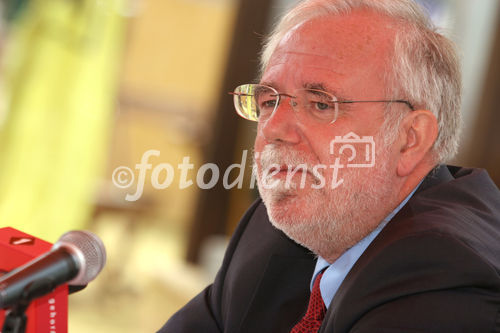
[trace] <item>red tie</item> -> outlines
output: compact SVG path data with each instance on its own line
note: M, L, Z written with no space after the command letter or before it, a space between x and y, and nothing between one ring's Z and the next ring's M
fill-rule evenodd
M318 331L320 327L326 312L326 308L321 296L320 287L320 281L322 276L324 272L321 272L317 277L314 282L307 310L304 316L292 329L290 333L314 333Z

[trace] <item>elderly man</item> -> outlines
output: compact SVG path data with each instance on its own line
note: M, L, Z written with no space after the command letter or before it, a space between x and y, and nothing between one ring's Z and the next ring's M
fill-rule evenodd
M216 280L169 320L161 332L500 332L500 193L485 171L442 165L456 153L460 126L460 75L458 62L452 43L435 31L418 6L410 0L313 0L302 2L286 14L266 43L262 58L262 74L259 84L241 84L233 93L237 112L246 119L259 121L255 146L255 165L261 198L249 209L232 238Z

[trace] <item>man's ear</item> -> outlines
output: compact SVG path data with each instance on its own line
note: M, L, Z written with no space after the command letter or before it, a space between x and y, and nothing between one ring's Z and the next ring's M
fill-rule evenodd
M423 161L429 160L432 164L430 151L438 135L438 127L437 120L433 113L427 110L416 110L409 113L402 123L402 130L400 140L400 146L399 159L397 169L398 176L403 177L407 176L413 172Z

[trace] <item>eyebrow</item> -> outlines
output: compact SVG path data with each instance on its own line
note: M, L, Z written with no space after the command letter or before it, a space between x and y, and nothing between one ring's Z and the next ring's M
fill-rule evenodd
M343 97L344 95L342 91L338 89L332 89L327 87L324 83L318 82L307 82L301 85L303 89L308 89L321 90L329 93L337 97ZM269 86L281 92L279 88L279 85L272 81L263 81L258 84Z
M277 89L277 84L274 83L270 81L262 81L257 83L258 84L267 86Z
M329 93L335 96L340 99L345 96L342 90L329 88L323 83L317 82L312 82L308 83L305 83L303 86L304 89L311 89L324 91Z
M308 89L322 90L323 91L329 92L329 91L323 83L305 83L304 85L303 83L303 88Z

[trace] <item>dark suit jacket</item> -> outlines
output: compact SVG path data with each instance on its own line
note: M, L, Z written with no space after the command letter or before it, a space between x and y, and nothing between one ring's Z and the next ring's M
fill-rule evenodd
M349 332L500 332L500 193L485 171L442 166L428 175L415 194L374 240L355 264L340 287L329 308L320 331L340 333ZM189 332L288 332L304 313L308 302L310 281L315 264L315 256L288 238L269 223L265 207L259 199L247 212L241 221L230 242L221 268L214 282L174 315L159 332Z

